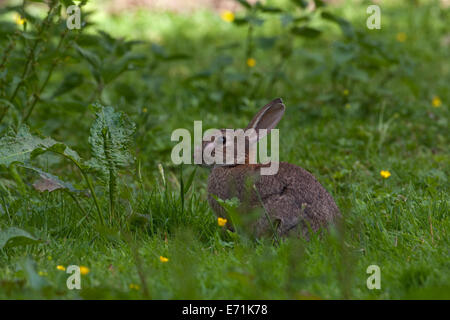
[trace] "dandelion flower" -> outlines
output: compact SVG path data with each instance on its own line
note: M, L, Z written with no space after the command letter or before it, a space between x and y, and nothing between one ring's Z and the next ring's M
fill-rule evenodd
M147 111L147 108L144 107L142 110L143 113L147 113L148 109Z
M90 271L90 269L89 268L84 266L80 266L80 273L83 275L85 275L89 273Z
M349 95L349 91L350 90L347 89L343 90L343 94L344 96L348 96Z
M66 269L64 266L60 265L59 264L56 268L56 269L61 271L65 271Z
M253 58L248 58L246 62L249 67L254 67L256 64L256 60Z
M432 103L433 107L437 108L441 106L442 105L442 101L441 100L438 96L434 96L432 100Z
M407 37L406 33L402 32L399 32L396 36L397 41L400 42L405 42L407 38Z
M165 263L169 261L169 259L163 256L160 256L159 258L162 263Z
M129 288L135 290L139 290L140 288L140 286L136 284L133 284L133 283L129 285Z
M224 225L227 223L227 219L226 219L219 217L218 218L217 222L220 227L226 226Z
M225 22L230 22L230 23L234 21L235 17L234 13L228 10L224 11L223 11L221 15L222 20L227 21Z
M381 177L383 177L385 179L389 178L391 175L391 173L387 170L381 170L380 173Z
M21 17L21 16L17 14L14 16L14 20L17 25L23 25L26 21L26 19Z

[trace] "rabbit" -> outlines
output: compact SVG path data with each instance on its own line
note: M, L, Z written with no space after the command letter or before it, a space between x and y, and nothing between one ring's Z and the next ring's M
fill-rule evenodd
M225 200L237 197L240 202L238 211L244 214L258 208L265 211L251 226L251 233L258 237L275 232L282 237L294 233L309 238L309 230L316 232L322 227L326 227L336 222L341 214L333 198L311 173L300 167L286 162L279 162L278 173L271 175L261 175L260 169L271 164L249 164L249 147L255 145L264 135L258 133L256 139L246 139L244 161L239 163L236 160L225 164L211 163L207 164L202 160L202 165L212 167L207 183L208 201L215 214L220 217L228 217L222 205L218 203L217 198ZM277 98L266 105L255 115L245 130L255 129L257 133L260 129L266 129L268 134L280 121L285 111L285 106L281 98ZM225 151L228 144L226 140L227 134L226 129L221 129L214 139L209 141L203 141L200 147L203 155L205 150L218 144L223 146ZM233 231L233 227L228 218L227 227ZM236 149L233 155L237 156Z

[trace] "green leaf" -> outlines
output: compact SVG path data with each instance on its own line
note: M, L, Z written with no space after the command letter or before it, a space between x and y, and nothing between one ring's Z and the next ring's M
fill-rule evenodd
M31 288L35 290L39 290L49 285L48 281L44 278L39 275L36 270L37 269L35 261L33 260L29 257L27 257L23 263L23 269L25 272L26 277Z
M93 67L97 69L100 68L101 65L101 61L99 57L94 53L86 49L82 48L75 44L74 46L78 53Z
M325 7L326 5L326 3L322 0L314 0L314 1L316 8Z
M96 119L90 130L89 142L91 147L92 157L86 164L92 171L99 173L102 178L107 182L109 188L110 204L110 220L114 214L115 198L117 183L118 170L126 167L132 164L134 159L130 151L130 147L135 128L135 124L128 119L128 117L120 112L115 112L114 108L95 105L96 111Z
M196 166L189 176L185 186L184 189L184 193L187 193L189 190L192 184L193 180L194 179L197 168Z
M68 7L75 4L72 0L59 0L60 3L66 7Z
M250 3L248 1L244 0L235 0L238 2L243 6L248 9L250 9L252 7Z
M27 232L21 229L15 227L11 227L4 230L0 230L0 249L8 248L25 245L32 244L37 244L43 241L36 238Z
M263 49L269 49L273 48L276 43L276 42L278 39L278 37L259 37L255 39L258 47L262 48Z
M119 59L114 58L110 61L105 61L105 65L102 71L102 74L105 84L109 83L115 79L124 72L128 70L132 70L134 67L134 63L145 60L145 56L141 54L131 53L133 52L128 52Z
M40 39L37 36L32 34L23 32L23 33L20 34L22 37L28 40L33 40Z
M63 181L56 176L53 175L38 168L30 166L23 166L23 167L34 171L38 173L40 177L40 179L36 181L33 185L34 188L40 192L47 191L51 192L60 189L64 189L73 193L78 193L81 191L74 187L71 183Z
M291 30L291 32L295 35L308 38L314 38L318 37L321 33L321 31L316 29L304 26L302 27L293 27Z
M56 152L69 158L74 161L80 161L78 154L65 145L50 138L42 138L31 134L27 126L23 125L16 134L11 128L0 140L0 164L8 167L13 163L19 163L24 164L29 162L33 158L40 154L50 151Z
M354 37L354 31L353 27L350 22L340 17L338 17L328 12L322 12L321 15L322 18L335 23L338 24L345 36L350 38Z
M64 78L62 82L59 86L54 92L52 96L53 98L59 96L72 90L76 88L82 84L84 79L83 75L81 73L77 72L69 72Z
M0 98L0 106L13 107L11 108L17 109L15 105L9 101L5 99Z
M83 59L87 61L90 67L90 70L93 76L98 83L102 82L101 81L101 78L102 62L98 56L94 53L86 49L82 48L75 44L74 46L77 51L81 56Z
M116 112L113 107L105 107L98 104L93 107L97 109L96 115L96 119L90 130L89 142L91 147L92 157L86 164L92 169L100 173L109 179L110 174L115 172L120 168L125 168L133 163L133 157L129 150L135 128L134 123L129 120L128 117L120 112Z
M298 6L304 9L305 8L308 6L308 1L304 0L292 0L292 2L293 2Z
M278 13L283 12L283 10L277 7L273 6L264 5L259 2L256 3L256 8L261 11L267 13Z

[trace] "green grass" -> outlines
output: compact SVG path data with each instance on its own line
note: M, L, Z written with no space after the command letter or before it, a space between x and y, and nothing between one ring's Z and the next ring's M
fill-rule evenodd
M113 36L144 40L132 50L143 55L133 71L128 71L106 86L95 99L127 114L136 124L133 152L136 158L135 165L119 173L116 213L111 224L106 219L109 201L108 191L98 177L93 176L94 186L105 215L105 227L98 223L96 209L87 191L77 196L78 206L68 193L60 190L40 193L31 186L37 175L19 167L16 174L4 167L1 172L0 231L14 226L27 231L44 242L0 250L0 298L189 299L405 299L450 298L448 174L450 161L448 119L450 71L448 44L444 44L450 30L448 24L449 10L440 8L437 1L423 4L418 8L400 1L382 5L382 29L376 32L365 29L367 3L362 1L343 5L329 10L348 19L361 34L359 40L346 40L336 25L316 18L311 25L324 31L319 39L290 38L274 15L254 31L256 37L281 35L275 47L255 46L252 55L257 61L255 68L246 68L247 27L227 24L214 13L204 11L191 14L164 14L141 11L112 17L93 5L88 8L98 10L92 19L98 23L88 31L93 35L98 28L107 31ZM171 162L171 132L178 127L193 130L193 120L203 120L204 129L212 127L243 127L260 107L275 97L282 97L288 109L280 124L280 160L296 164L312 172L333 196L344 216L343 225L327 234L314 236L309 240L285 239L277 246L269 239L249 239L242 235L233 235L220 228L206 201L207 170L198 168L192 186L180 193L180 169ZM89 131L95 114L88 109L87 94L96 86L87 63L71 52L68 64L55 70L46 92L53 92L68 72L80 71L86 79L80 86L63 96L47 99L36 105L28 124L34 131L64 142L86 159L90 158ZM33 164L85 190L87 186L74 166L47 152L33 160ZM67 290L67 274L56 267L72 265L88 266L90 272L82 277L82 290ZM381 268L381 290L368 290L366 268L375 264ZM114 61L123 54L98 48L95 42L83 37L78 43ZM10 112L1 124L2 136L8 127L16 124L15 113ZM182 179L185 184L194 167L184 165ZM177 54L189 54L189 59L165 59ZM396 34L406 32L406 42L397 42ZM440 107L433 107L432 100L437 95L443 103ZM393 174L386 180L380 176L381 169ZM164 181L157 165L164 167ZM287 0L273 3L288 6ZM21 61L19 53L12 62ZM293 52L285 57L288 46ZM170 260L162 264L160 256Z

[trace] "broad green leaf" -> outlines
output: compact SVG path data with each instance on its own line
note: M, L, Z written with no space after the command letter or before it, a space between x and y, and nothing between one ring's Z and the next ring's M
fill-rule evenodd
M0 230L0 249L31 244L35 244L43 241L36 238L27 232L21 229L14 227L7 228L9 229Z
M77 153L65 145L50 138L42 138L31 134L27 126L23 125L16 134L11 128L0 140L0 164L8 167L13 163L19 163L24 164L29 162L33 158L43 153L50 151L58 153L79 163L80 159Z

